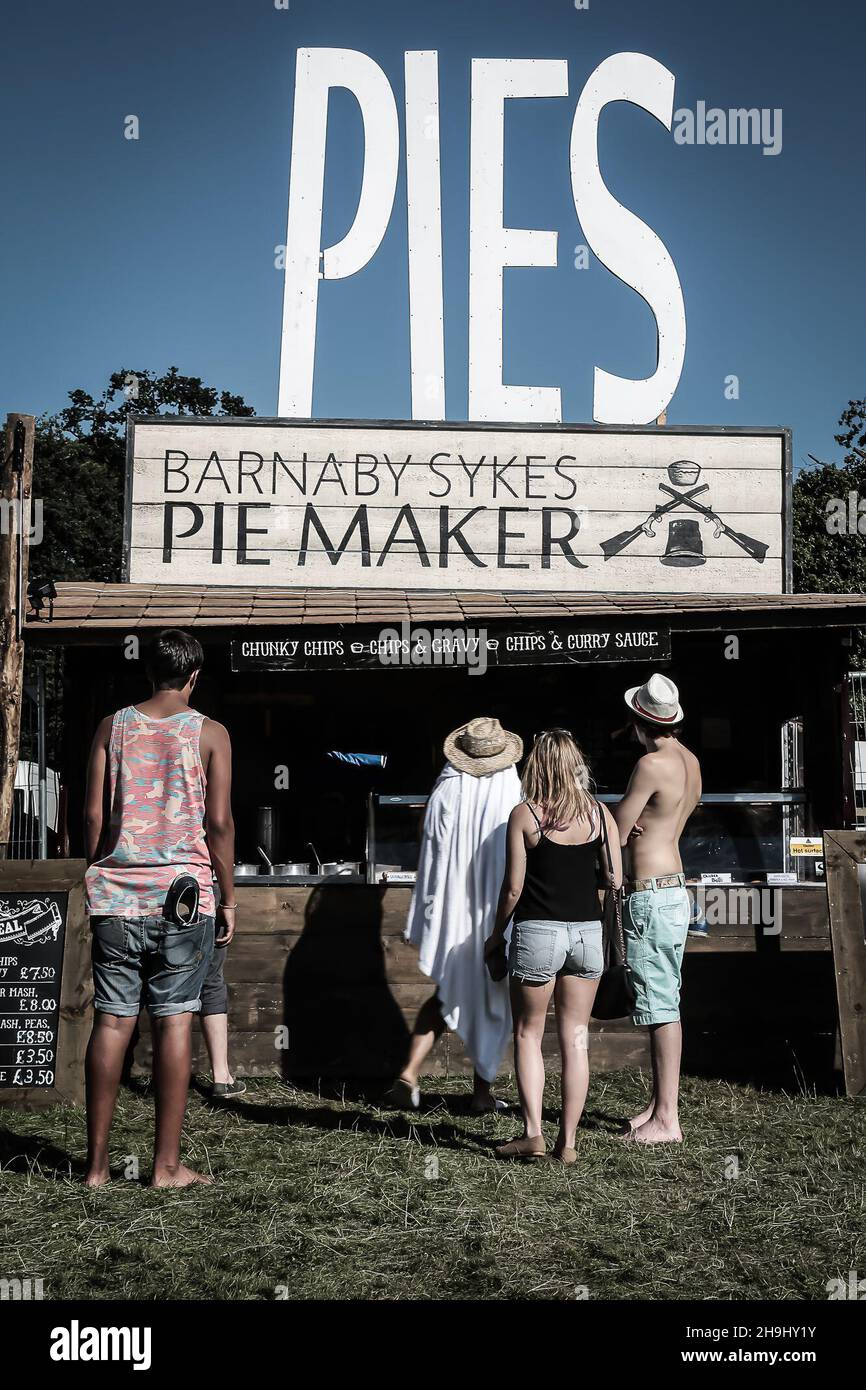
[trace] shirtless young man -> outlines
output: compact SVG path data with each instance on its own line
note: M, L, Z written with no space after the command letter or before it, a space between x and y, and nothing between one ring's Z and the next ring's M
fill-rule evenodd
M677 1113L682 1040L679 1008L682 959L690 921L690 907L679 850L679 839L685 824L701 798L701 774L698 759L678 741L678 732L683 716L676 685L658 672L642 687L631 689L625 695L636 737L645 751L636 764L625 795L614 812L622 844L631 848L631 875L624 920L627 966L635 993L634 1024L649 1027L653 1074L653 1090L648 1106L629 1122L629 1132L622 1137L641 1143L681 1142L682 1136Z

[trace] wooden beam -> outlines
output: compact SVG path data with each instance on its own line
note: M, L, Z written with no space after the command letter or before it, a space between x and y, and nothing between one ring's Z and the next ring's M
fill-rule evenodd
M35 423L32 415L8 414L4 431L2 460L0 464L0 498L5 502L0 529L0 857L6 857L9 839L20 731L23 682L24 644L18 629L17 612L20 601L22 625L26 600L30 511ZM16 506L23 497L23 507Z

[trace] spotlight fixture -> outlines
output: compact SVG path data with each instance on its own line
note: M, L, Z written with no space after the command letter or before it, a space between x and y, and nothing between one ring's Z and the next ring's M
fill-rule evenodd
M41 582L35 579L31 579L28 584L27 595L30 606L31 613L35 615L38 621L44 620L39 616L47 600L49 609L47 621L53 621L53 603L57 595L55 583L51 579Z

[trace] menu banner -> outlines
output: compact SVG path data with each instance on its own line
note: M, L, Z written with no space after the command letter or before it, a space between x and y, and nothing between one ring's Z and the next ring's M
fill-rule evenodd
M608 662L664 662L671 657L670 628L620 624L600 629L566 621L521 621L495 626L440 626L404 623L395 626L369 625L302 627L275 635L250 635L231 641L232 671L298 671L395 668L419 670L446 667L465 668L477 674L489 667L589 664Z

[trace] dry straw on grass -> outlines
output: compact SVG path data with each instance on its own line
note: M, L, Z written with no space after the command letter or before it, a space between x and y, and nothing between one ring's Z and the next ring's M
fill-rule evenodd
M147 1190L153 1103L146 1090L123 1092L112 1140L113 1184L95 1193L83 1188L84 1114L63 1106L35 1116L5 1110L0 1135L1 1276L43 1278L46 1298L194 1299L351 1298L617 1298L826 1299L828 1280L857 1268L866 1276L866 1129L862 1107L839 1098L769 1094L706 1080L685 1079L682 1114L688 1142L681 1148L640 1149L616 1143L614 1122L641 1104L644 1080L626 1072L594 1079L575 1167L504 1165L491 1159L491 1146L518 1131L516 1114L478 1119L467 1113L464 1081L432 1082L423 1112L413 1117L383 1111L362 1099L290 1088L270 1079L251 1083L245 1096L218 1109L197 1092L190 1100L184 1158L217 1178L214 1187L161 1193ZM558 1103L552 1083L546 1096L552 1137ZM123 1178L130 1157L137 1160L142 1182ZM510 1077L499 1091L516 1100Z

